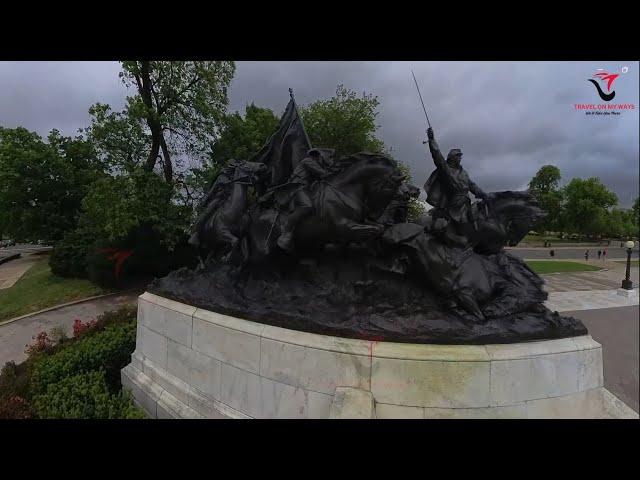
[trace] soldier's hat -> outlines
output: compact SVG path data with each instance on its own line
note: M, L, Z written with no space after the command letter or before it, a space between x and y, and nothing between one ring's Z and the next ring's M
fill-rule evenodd
M462 151L460 149L456 148L455 149L451 149L448 154L447 158L450 158L457 155L462 155Z
M321 153L319 149L313 148L307 152L308 155L313 156L321 156Z

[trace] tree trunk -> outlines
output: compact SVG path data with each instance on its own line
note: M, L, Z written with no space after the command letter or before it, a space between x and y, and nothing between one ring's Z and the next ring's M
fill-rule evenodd
M152 145L145 166L146 171L152 171L156 164L161 144L162 135L162 131L160 123L156 115L157 113L153 104L151 87L150 70L150 66L149 61L140 61L140 67L139 74L136 74L138 89L144 104L147 110L145 117L146 122L151 132L152 140Z
M161 131L160 139L163 156L163 164L165 179L168 184L171 184L173 181L173 170L170 156L169 151L164 138L164 137Z

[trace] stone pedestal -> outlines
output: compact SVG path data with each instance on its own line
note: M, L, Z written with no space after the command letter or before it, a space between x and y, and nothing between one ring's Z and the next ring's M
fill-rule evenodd
M132 391L136 401L152 418L546 418L639 418L636 413L603 388L602 348L589 336L505 345L450 345L405 344L347 339L284 329L218 314L146 293L139 298L136 348L131 363L121 371L123 386Z
M638 296L638 289L632 289L618 288L617 293L617 295L623 296L629 298L637 298Z

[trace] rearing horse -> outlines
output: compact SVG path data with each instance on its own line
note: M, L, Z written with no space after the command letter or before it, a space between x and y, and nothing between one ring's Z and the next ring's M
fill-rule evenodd
M314 249L329 243L338 243L361 242L374 237L382 232L383 226L369 220L380 216L395 194L404 177L395 164L389 157L380 154L360 153L346 158L341 163L341 170L312 185L310 189L310 196L314 205L315 213L301 222L294 233L295 245L303 249ZM259 260L267 257L276 247L275 242L279 235L289 212L271 207L266 209L259 205L255 205L250 210L252 222L249 228L247 248L245 259ZM286 187L276 194L287 195ZM276 197L276 204L286 205L287 201L278 201Z
M268 171L266 164L243 161L231 161L219 174L202 204L204 208L195 223L189 243L207 251L212 255L225 255L222 260L227 260L238 245L247 225L246 211L248 202L247 196L248 186L254 186Z

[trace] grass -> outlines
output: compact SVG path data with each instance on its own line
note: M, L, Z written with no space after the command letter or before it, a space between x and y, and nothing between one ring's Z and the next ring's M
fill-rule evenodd
M640 260L631 260L631 266L636 266L634 267L640 266ZM616 261L615 263L625 264L628 262L624 261Z
M576 262L564 261L533 261L526 261L530 268L535 272L539 274L557 273L566 272L595 271L601 270L601 268Z
M86 280L82 279L71 279L59 277L52 274L48 262L48 256L33 264L29 270L11 288L0 290L0 321L27 314L60 304L110 292Z

